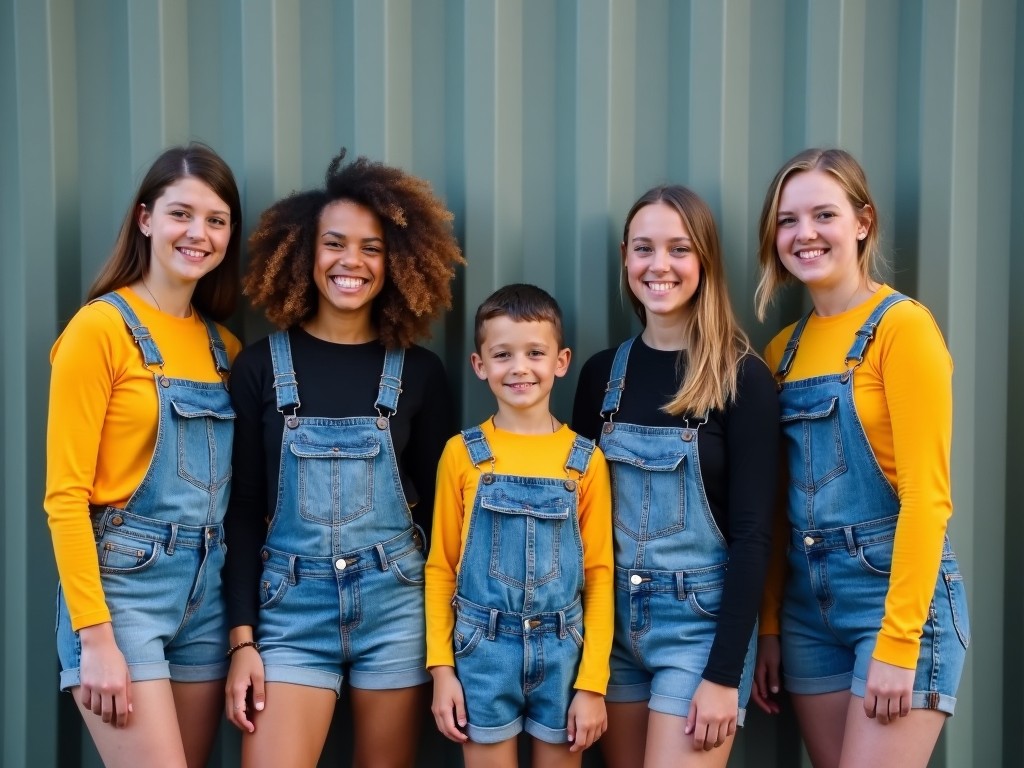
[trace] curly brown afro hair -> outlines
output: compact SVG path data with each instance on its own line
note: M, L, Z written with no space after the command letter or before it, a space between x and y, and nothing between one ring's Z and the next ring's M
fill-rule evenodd
M352 201L373 211L381 222L387 252L384 287L374 300L372 319L383 344L388 348L405 347L430 336L430 322L452 304L451 283L456 265L466 263L451 228L452 215L426 182L399 169L361 157L343 167L344 148L326 169L324 188L296 193L277 202L264 212L249 239L249 265L242 289L256 307L264 307L267 318L279 327L289 328L311 319L317 311L320 297L312 277L320 215L327 205L340 200Z

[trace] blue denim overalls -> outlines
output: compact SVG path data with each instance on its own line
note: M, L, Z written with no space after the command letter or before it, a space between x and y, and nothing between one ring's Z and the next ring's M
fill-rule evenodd
M90 509L97 546L102 584L118 647L124 655L133 681L167 678L187 683L222 679L226 673L227 625L222 595L221 574L225 553L222 524L230 488L234 413L225 382L211 383L169 378L163 374L163 358L149 332L123 297L113 292L96 299L116 307L139 347L145 366L153 372L159 417L153 456L143 480L123 509L98 507ZM66 603L58 591L57 645L62 668L61 689L80 685L81 644L78 633L72 631ZM229 365L226 349L214 323L203 318L210 340L210 351L217 371L226 381Z
M616 575L616 620L607 700L613 702L649 701L650 709L682 717L688 714L692 697L701 680L715 636L728 556L727 543L716 524L706 498L700 468L697 433L707 418L682 428L643 426L612 421L624 392L628 357L634 338L621 343L614 358L601 411L606 420L599 443L609 463L613 497ZM742 725L751 685L755 643L752 636L739 689L738 723Z
M456 618L454 633L455 669L464 691L468 721L467 734L478 743L498 743L524 730L545 743L567 742L567 716L581 655L583 636L581 596L584 584L583 550L578 517L578 482L588 468L594 443L577 435L564 466L565 477L557 478L494 474L494 454L479 426L461 432L474 467L483 465L457 579Z
M423 536L413 524L402 486L388 420L398 407L405 350L387 350L373 417L323 418L299 417L300 397L287 331L269 336L277 405L283 424L277 503L262 553L264 567L260 588L261 602L257 632L267 680L340 690L344 666L348 668L352 686L367 689L393 689L417 685L430 679L425 667L425 637L423 587Z
M791 532L788 556L790 567L783 606L781 635L786 688L794 694L816 694L848 689L863 698L868 667L884 612L900 501L876 460L856 411L853 378L885 312L908 297L894 293L882 300L857 332L846 358L846 372L785 382L809 314L796 325L775 373L780 386L781 423L789 466L788 509ZM946 538L932 604L923 628L912 706L952 712L969 636L965 591L955 557Z

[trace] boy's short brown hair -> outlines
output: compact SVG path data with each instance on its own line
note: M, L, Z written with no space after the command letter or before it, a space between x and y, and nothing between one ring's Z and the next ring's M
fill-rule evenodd
M475 351L480 352L484 336L483 329L485 321L493 318L505 316L516 322L547 322L552 324L559 350L564 347L564 342L561 311L557 302L549 293L534 285L521 283L507 285L497 290L481 303L475 315Z

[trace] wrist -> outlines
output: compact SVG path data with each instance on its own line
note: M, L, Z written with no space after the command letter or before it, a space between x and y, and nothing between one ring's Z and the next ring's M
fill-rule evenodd
M260 649L260 645L254 640L246 640L230 646L226 653L226 658L231 658L236 652L246 648L252 648L258 653Z
M78 631L79 638L83 647L85 647L114 642L114 636L111 621L85 627Z

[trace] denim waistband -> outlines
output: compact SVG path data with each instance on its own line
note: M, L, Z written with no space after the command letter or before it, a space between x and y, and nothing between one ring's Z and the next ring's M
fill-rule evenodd
M629 592L676 592L681 598L690 592L721 588L725 577L726 563L698 569L674 571L647 569L628 569L615 566L615 583L616 589Z
M890 540L894 538L898 515L852 525L823 529L811 529L805 530L791 529L791 544L794 549L806 552L823 551L839 549L846 549L851 555L855 555L859 547Z
M349 552L328 556L307 556L289 553L264 546L261 553L264 566L279 573L287 574L292 584L300 577L321 578L333 577L343 572L356 572L368 569L387 571L391 562L415 550L423 550L424 539L421 529L416 525L391 539Z
M583 609L581 600L577 598L571 605L557 611L529 613L506 612L477 604L456 595L452 602L456 609L459 618L468 622L486 629L488 638L493 639L496 633L520 635L548 632L557 632L560 637L565 637L568 627L581 621L583 617Z
M188 525L180 523L149 518L112 507L90 507L90 515L94 537L99 538L106 529L126 537L163 544L168 554L172 554L176 547L198 548L219 543L224 539L223 525L219 523L206 525Z

